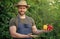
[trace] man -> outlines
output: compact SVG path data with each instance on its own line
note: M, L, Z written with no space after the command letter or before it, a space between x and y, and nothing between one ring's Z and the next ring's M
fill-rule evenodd
M11 19L10 22L10 26L9 24L10 27L9 28L11 36L15 39L32 39L34 37L38 37L35 35L30 34L32 33L39 34L43 32L45 32L45 30L37 30L34 20L32 18L25 15L27 13L25 13L30 6L28 5L27 4L25 0L21 0L20 3L19 1L17 5L16 5L18 9L18 13L17 17Z

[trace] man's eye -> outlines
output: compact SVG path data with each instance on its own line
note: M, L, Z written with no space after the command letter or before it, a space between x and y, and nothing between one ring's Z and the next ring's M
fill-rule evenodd
M23 9L25 9L24 7Z

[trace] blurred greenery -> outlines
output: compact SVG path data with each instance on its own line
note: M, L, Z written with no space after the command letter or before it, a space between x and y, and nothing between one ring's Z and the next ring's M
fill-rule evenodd
M53 25L54 29L52 32L40 34L38 38L33 38L36 39L41 39L42 38L43 39L44 36L46 39L60 39L60 30L59 32L60 28L60 0L26 0L29 5L31 5L31 6L26 13L26 15L30 16L31 17L35 20L36 25L38 29L42 29L43 25L45 24L49 24ZM17 9L14 5L19 1L21 0L0 0L0 39L12 39L12 38L9 33L9 22L12 17L16 17L16 16L18 13Z

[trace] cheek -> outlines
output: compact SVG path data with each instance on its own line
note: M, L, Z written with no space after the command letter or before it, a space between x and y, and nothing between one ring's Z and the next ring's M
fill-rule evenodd
M26 11L27 11L27 9L23 10Z
M28 9L23 9L20 11L26 12L27 10Z
M21 8L23 9L18 9L19 12L23 12L21 11L25 12L28 10L25 8Z
M18 9L18 11L21 11L21 9Z

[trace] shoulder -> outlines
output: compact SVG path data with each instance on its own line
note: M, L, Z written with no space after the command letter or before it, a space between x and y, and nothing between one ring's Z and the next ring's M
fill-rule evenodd
M31 21L35 20L31 17L27 16L27 19Z
M16 18L11 18L11 20L14 20Z
M35 24L35 22L33 18L31 17L27 17L27 18L33 27Z
M10 23L9 21L9 26L15 25L16 27L17 25L17 23L16 18L11 18Z
M28 16L27 15L27 19L33 20L33 18Z
M17 17L13 17L15 18L11 18L10 22L15 22L17 19Z

